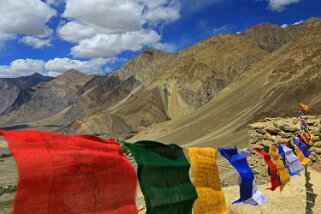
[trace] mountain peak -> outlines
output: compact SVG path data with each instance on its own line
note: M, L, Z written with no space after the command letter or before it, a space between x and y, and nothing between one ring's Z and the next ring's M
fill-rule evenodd
M290 25L284 28L278 25L269 23L261 23L254 26L244 31L243 35L244 35L252 39L258 43L259 47L267 51L271 52L279 48L290 41L296 38L304 33L316 24L320 22L321 19L316 17L312 17L301 23Z

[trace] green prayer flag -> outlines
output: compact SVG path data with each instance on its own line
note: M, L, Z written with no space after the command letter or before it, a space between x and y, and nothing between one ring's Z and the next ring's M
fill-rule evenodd
M174 144L166 145L152 141L140 141L133 144L127 143L126 144L133 154L138 166L137 174L140 185L145 198L147 209L147 214L191 214L194 201L197 199L197 193L189 177L189 173L190 165L183 152L182 148Z

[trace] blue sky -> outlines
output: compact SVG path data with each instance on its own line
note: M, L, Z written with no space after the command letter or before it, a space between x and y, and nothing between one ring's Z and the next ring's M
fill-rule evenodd
M141 52L144 48L149 47L171 52L175 52L210 36L221 33L240 32L258 23L267 22L281 25L286 24L290 25L313 16L321 17L321 0L315 0L41 0L8 0L1 3L0 8L1 19L0 24L0 77L11 77L29 75L35 72L55 76L59 75L71 68L75 68L87 73L107 73L120 66Z

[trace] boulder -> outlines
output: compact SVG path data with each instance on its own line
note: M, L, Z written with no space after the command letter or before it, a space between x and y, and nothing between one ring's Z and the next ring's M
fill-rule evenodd
M290 138L294 135L291 133L286 133L282 131L278 134L283 138Z
M264 129L258 129L255 131L261 134L264 134L262 135L269 133Z
M273 135L277 135L281 130L279 128L273 127L267 127L266 130L267 132Z
M284 124L279 127L279 128L285 132L295 132L301 130L299 128L295 126L291 126L287 124Z

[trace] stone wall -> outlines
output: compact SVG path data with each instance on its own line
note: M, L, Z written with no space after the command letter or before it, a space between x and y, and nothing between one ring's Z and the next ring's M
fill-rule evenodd
M300 128L300 118L267 118L256 123L248 125L248 131L249 147L252 148L256 147L261 148L265 146L278 145L282 144L299 134ZM315 145L310 149L311 153L310 159L311 159L310 165L317 170L321 171L321 116L306 116L306 122L314 135L313 141ZM269 181L269 177L267 173L267 167L262 156L260 154L254 153L249 159L249 164L250 164L257 179L258 183L264 183Z

